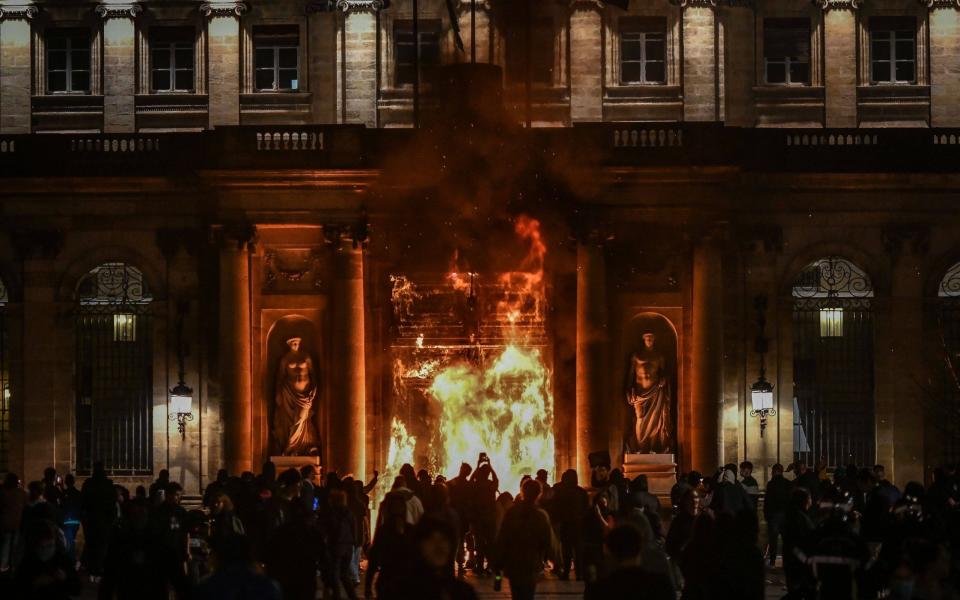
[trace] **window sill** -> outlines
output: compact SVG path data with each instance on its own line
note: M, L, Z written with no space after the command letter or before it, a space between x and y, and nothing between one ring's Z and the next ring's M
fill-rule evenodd
M825 101L825 89L821 86L805 85L766 84L753 87L757 127L817 127L823 124Z
M930 87L926 85L906 84L872 84L859 86L857 90L858 113L861 124L889 125L894 126L927 126L929 119L930 97Z
M312 93L299 91L297 92L253 92L240 95L241 123L253 125L268 124L279 124L284 123L294 125L305 124L310 121L312 110Z

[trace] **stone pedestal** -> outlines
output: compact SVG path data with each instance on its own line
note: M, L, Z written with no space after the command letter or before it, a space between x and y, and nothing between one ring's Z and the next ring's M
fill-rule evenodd
M275 465L277 476L290 468L293 468L299 471L302 467L310 465L318 469L321 465L319 456L271 456L269 460Z
M649 493L659 496L669 496L671 490L676 481L676 474L677 466L674 454L625 454L624 458L623 469L624 474L628 479L632 479L642 474L647 476Z

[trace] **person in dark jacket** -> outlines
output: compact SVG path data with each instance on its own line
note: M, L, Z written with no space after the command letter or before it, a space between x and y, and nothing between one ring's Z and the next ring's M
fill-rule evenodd
M550 512L555 530L559 538L561 555L559 569L559 579L568 581L572 562L578 582L583 579L584 568L583 563L583 520L589 505L588 492L578 485L578 477L575 470L569 469L562 474L560 482L554 486Z
M733 516L722 512L717 518L716 537L716 554L718 563L717 578L712 597L718 600L764 600L765 588L763 556L757 543L758 527L756 512L742 511Z
M813 549L815 530L815 526L809 514L812 504L812 496L805 487L796 487L792 493L790 505L785 516L783 532L783 564L787 590L791 600L798 599L804 600L815 597L816 582L806 561Z
M245 536L234 536L221 539L215 542L212 547L213 573L196 586L194 595L196 600L281 600L281 592L277 583L256 571L252 558L252 551L250 540Z
M771 566L775 565L776 560L785 517L790 501L792 490L792 485L784 476L784 466L778 463L773 466L771 471L772 475L765 488L764 509L764 516L767 523L768 559Z
M521 498L506 513L496 544L495 571L503 571L509 582L513 600L530 600L534 598L537 581L546 560L552 557L555 544L549 516L536 505L540 494L540 486L537 481L530 479L523 484Z
M187 576L186 568L188 557L188 530L186 521L187 515L181 504L183 489L177 482L170 482L165 488L161 504L155 508L151 516L151 533L153 540L151 547L153 551L150 561L160 578L161 589L168 587L174 591L178 599L186 598L190 590L190 582Z
M665 545L666 552L674 561L679 561L684 549L692 538L694 529L694 525L700 510L700 501L697 491L691 487L687 489L679 501L677 514L671 522Z
M48 521L36 521L25 532L25 554L16 572L12 587L12 598L19 600L65 600L81 593L81 585L72 560L58 542L59 535L55 525Z
M87 572L94 581L102 575L105 559L112 530L117 518L117 500L113 482L108 478L101 462L96 462L93 466L92 475L81 486L82 526L85 540L83 562Z
M326 553L325 585L332 598L337 599L341 597L341 588L351 600L357 598L354 582L350 570L355 540L355 518L347 506L347 495L341 490L331 490L328 496L329 507L326 513L323 528L324 545Z
M741 511L755 512L755 506L743 487L737 482L735 472L726 467L722 472L712 497L710 508L716 513L726 513L734 516Z
M664 537L661 523L660 506L659 500L653 495L649 493L649 485L647 476L644 474L640 474L630 482L629 505L632 509L638 509L643 512L649 523L655 538L659 540Z
M471 586L464 581L455 577L453 569L456 551L455 546L457 539L456 534L447 521L426 515L417 525L414 531L415 554L414 565L401 580L397 581L398 588L385 592L384 598L464 600L477 600L476 594Z
M109 546L103 577L97 591L99 600L111 600L115 597L123 599L162 600L167 598L166 591L153 563L155 538L151 529L151 522L148 503L130 503L118 527L114 529Z
M652 573L645 570L641 559L643 542L641 531L631 525L621 525L610 531L605 542L605 549L614 561L614 567L609 575L587 585L583 600L626 600L641 597L645 600L675 600L675 593L670 579L662 573Z
M378 599L388 600L392 597L401 597L400 582L407 577L414 566L415 545L413 527L406 522L406 505L404 499L397 495L387 495L380 507L383 517L382 523L376 532L368 556L368 563L365 581L365 597L370 599L374 588Z
M279 583L286 600L314 600L317 587L317 564L323 547L320 533L311 513L306 510L299 498L302 477L296 469L288 469L281 474L276 482L277 493L271 500L276 526L267 534L264 561L267 575ZM342 509L346 510L344 493L338 491L343 502ZM351 522L350 513L346 511L347 520Z

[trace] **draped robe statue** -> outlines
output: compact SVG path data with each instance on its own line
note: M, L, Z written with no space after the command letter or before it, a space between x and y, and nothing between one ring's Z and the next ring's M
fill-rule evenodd
M630 380L626 393L628 403L635 410L635 428L627 440L627 450L636 453L670 453L673 449L671 414L672 394L664 357L655 347L655 334L646 331L643 335L644 346L642 350L633 354L630 361Z
M310 355L301 350L301 338L292 338L286 341L290 350L280 359L277 371L273 428L274 437L282 455L319 455L320 440L314 420L314 404L318 388Z

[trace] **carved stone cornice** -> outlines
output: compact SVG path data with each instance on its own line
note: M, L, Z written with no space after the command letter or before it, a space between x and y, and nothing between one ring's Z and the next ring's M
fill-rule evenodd
M204 2L200 5L199 10L201 14L208 18L217 17L240 17L249 10L248 4L242 0L214 0L212 1Z
M825 12L832 10L857 10L864 4L865 0L813 0L813 3Z
M384 4L383 0L337 0L336 5L337 9L342 12L377 12L384 8Z
M36 16L39 12L39 8L33 3L24 3L20 4L6 4L0 5L0 21L5 20L29 20Z
M931 10L942 9L960 9L960 0L919 0L919 2Z
M105 20L113 18L121 18L134 19L143 12L143 7L136 1L131 3L107 3L98 5L95 9L96 14Z

